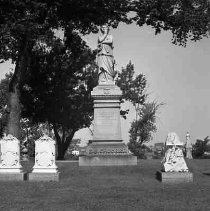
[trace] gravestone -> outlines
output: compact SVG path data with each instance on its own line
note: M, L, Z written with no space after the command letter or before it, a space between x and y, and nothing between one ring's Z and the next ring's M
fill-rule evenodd
M165 155L161 163L162 169L162 170L157 172L157 178L161 181L165 183L184 182L192 182L193 180L193 173L190 172L184 159L183 151L183 142L181 142L177 134L172 132L173 133L169 133L166 139L165 146L166 148Z
M9 136L4 136L0 141L0 180L25 180L27 175L25 174L27 173L23 172L22 167L20 163L20 144L19 140L15 137L11 135L7 135Z
M35 141L35 164L31 173L28 175L29 181L58 181L59 179L59 174L58 169L55 162L56 151L55 150L55 140L46 135L44 135L39 139Z
M119 87L115 85L114 76L115 78L114 64L114 60L112 51L113 49L113 41L112 36L108 34L109 31L106 25L101 28L102 36L98 40L98 54L97 58L98 66L98 86L95 87L91 93L91 95L94 100L94 119L93 138L92 143L89 144L87 148L87 152L86 156L79 156L79 166L104 166L133 165L137 165L137 157L132 155L129 151L127 146L123 142L121 135L120 110L120 100L122 96L122 92Z

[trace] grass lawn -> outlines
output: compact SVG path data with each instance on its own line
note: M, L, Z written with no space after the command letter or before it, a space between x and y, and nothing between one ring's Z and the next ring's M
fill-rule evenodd
M187 163L194 175L194 182L186 184L164 184L155 179L156 170L160 170L160 160L139 160L138 166L122 167L78 167L78 162L58 162L58 166L61 173L60 182L31 182L27 181L19 182L6 182L0 181L0 211L21 210L53 210L65 211L76 210L81 211L86 210L101 211L106 210L110 211L115 210L115 211L152 210L190 210L206 210L210 210L210 160L193 160ZM24 167L30 169L33 163L23 163Z

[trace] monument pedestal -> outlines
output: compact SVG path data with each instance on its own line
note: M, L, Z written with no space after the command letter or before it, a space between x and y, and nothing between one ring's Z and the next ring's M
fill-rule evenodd
M193 173L191 172L169 172L157 171L157 179L164 183L180 183L185 182L183 183L189 182L193 182Z
M79 166L107 166L130 165L137 165L137 157L133 156L129 151L127 146L122 142L121 132L120 113L120 99L122 95L120 88L113 84L101 84L94 88L91 94L94 100L94 123L93 140L87 148L87 155L79 157Z

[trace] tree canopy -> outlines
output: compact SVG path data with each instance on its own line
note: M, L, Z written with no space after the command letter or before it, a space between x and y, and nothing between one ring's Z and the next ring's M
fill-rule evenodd
M210 8L208 0L113 0L34 0L0 0L0 63L10 59L16 64L14 74L10 84L10 89L8 105L9 112L7 132L18 137L21 108L20 101L20 88L27 73L31 71L31 61L37 46L41 43L46 43L53 39L55 29L63 29L65 37L71 36L76 37L93 32L94 33L98 32L98 27L106 23L113 27L117 27L120 22L128 23L135 23L140 26L147 25L152 26L157 34L164 30L168 30L172 32L173 36L173 43L185 46L188 40L198 40L208 35L210 19ZM77 57L71 59L77 60Z
M30 71L26 72L24 79L21 86L21 103L23 104L22 117L27 117L33 122L47 122L53 127L58 147L58 155L59 159L63 159L65 153L76 131L84 127L89 127L91 123L93 112L93 102L90 93L93 88L96 84L94 79L95 69L94 63L95 55L78 35L73 33L66 37L64 43L59 39L51 40L47 47L42 45L38 46L32 53L30 64Z

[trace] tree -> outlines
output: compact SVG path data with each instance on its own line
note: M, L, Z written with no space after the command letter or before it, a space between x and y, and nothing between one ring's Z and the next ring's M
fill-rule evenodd
M91 123L93 112L93 103L90 92L96 84L94 80L95 68L94 63L95 53L91 51L76 33L66 37L64 43L58 39L54 39L48 47L49 51L45 51L45 47L39 47L39 50L33 51L30 66L31 71L27 73L21 91L21 101L23 105L23 109L22 113L23 117L29 118L33 123L44 122L48 122L49 125L52 125L57 143L58 151L58 159L64 159L64 155L70 144L75 132L84 127L88 127Z
M168 30L172 32L173 36L172 43L181 45L185 47L188 40L196 41L201 39L207 36L210 28L210 4L209 0L142 0L140 1L134 1L134 11L135 11L133 19L139 26L143 26L145 23L155 29L155 33L158 34L163 30Z
M207 36L210 20L210 7L207 0L133 0L80 0L50 0L33 0L29 1L23 0L0 0L0 61L5 61L10 59L16 64L14 74L10 83L8 109L9 107L9 115L7 128L7 132L17 137L18 135L21 110L20 97L20 90L21 84L26 72L30 71L29 65L32 55L32 49L41 41L54 37L54 29L63 29L65 35L74 33L81 34L87 34L91 32L97 32L100 25L107 23L113 27L117 27L120 22L130 23L134 22L140 26L146 24L154 28L157 34L164 30L170 30L173 34L173 43L183 45L185 45L188 39L197 40Z
M205 137L203 140L197 139L195 144L193 146L193 151L192 149L193 157L195 157L196 159L196 157L200 158L199 157L201 158L204 154L204 153L207 149L208 144L210 140L209 137L209 136Z
M144 144L152 139L152 133L156 132L157 128L155 124L156 120L156 115L158 108L162 105L154 102L146 102L147 95L146 92L146 79L144 75L140 74L134 77L135 72L134 70L134 66L130 61L126 67L127 68L122 68L122 72L117 74L120 76L118 77L117 84L123 92L123 99L131 102L135 109L135 120L131 123L131 127L129 132L130 134L130 139L128 145L129 149L136 155L139 157L143 156L144 152L143 148L145 148Z
M20 120L21 111L20 96L20 89L22 81L25 76L26 72L30 71L29 65L32 57L32 49L41 41L54 37L54 29L62 28L66 34L76 33L80 33L84 34L97 31L97 26L107 23L116 27L120 21L128 22L127 15L128 10L126 9L128 1L117 0L113 2L111 0L103 1L89 1L83 0L79 1L59 0L54 1L42 0L43 1L37 0L28 1L22 0L13 0L9 1L5 0L1 0L0 3L0 61L2 62L11 59L16 65L14 74L9 86L9 98L8 102L9 114L7 126L7 132L19 138Z
M138 119L133 121L131 125L131 128L129 132L130 134L130 139L128 145L129 149L137 156L141 156L141 149L144 143L149 142L152 138L153 133L156 132L157 128L156 123L156 119L157 111L162 104L158 104L154 102L149 102L151 103L145 103L140 110L140 113Z
M117 84L121 89L123 93L122 100L126 100L131 102L135 109L135 120L131 123L131 127L129 131L130 135L130 139L128 145L129 149L136 155L139 157L144 157L145 146L144 144L152 139L152 135L157 129L155 122L156 122L156 116L158 108L162 105L154 102L146 102L147 95L145 90L146 88L146 79L144 75L140 74L134 77L135 72L134 70L134 66L130 61L126 67L127 68L122 68L122 72L118 73L118 77Z
M135 73L134 69L134 65L130 61L124 69L123 67L121 72L118 72L117 85L121 88L123 96L122 97L122 102L126 101L130 101L133 105L135 107L136 115L136 120L140 109L140 106L144 104L146 97L145 91L146 85L146 79L144 75L142 74L137 75L134 80L134 73ZM127 111L121 111L121 115L125 116L128 112L130 110L125 110Z
M1 114L0 121L0 139L5 131L5 130L7 119L7 104L9 92L9 84L12 78L13 75L10 71L10 73L5 75L5 79L4 77L0 82L0 116Z

